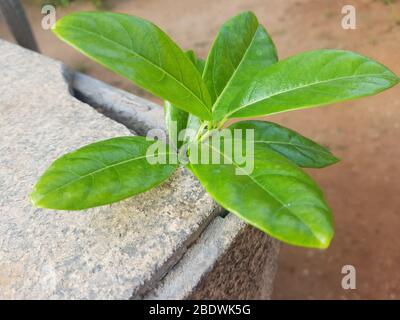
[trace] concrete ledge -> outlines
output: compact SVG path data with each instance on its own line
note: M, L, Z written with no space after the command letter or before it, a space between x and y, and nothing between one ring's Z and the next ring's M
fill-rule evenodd
M276 242L264 235L251 238L251 245L241 241L244 230L254 230L232 215L222 218L217 216L224 211L217 206L188 171L180 168L168 182L148 192L116 204L79 212L60 212L32 208L27 196L38 177L51 162L64 153L88 143L120 135L129 135L132 131L143 134L153 127L163 128L162 108L120 90L115 89L87 76L73 74L58 62L0 40L0 69L2 73L0 80L0 233L0 299L101 299L219 297L247 297L260 295L260 286L254 287L247 279L246 272L240 273L243 285L236 285L233 291L228 289L236 280L228 275L221 277L220 265L228 265L232 276L236 274L232 270L237 262L227 259L231 254L247 254L248 274L259 279L267 274L267 288L262 292L269 292L274 275L277 256ZM222 287L213 274L227 283L225 295L213 289L212 281ZM94 109L73 96L73 92L99 110L122 124L103 116ZM259 250L267 252L267 258L259 254ZM254 258L258 261L252 268Z
M220 254L217 259L208 272L204 272L202 277L196 287L189 297L192 299L270 299L273 289L274 278L277 270L277 258L279 253L280 243L276 240L267 236L260 231L250 226L243 225L235 236L230 239L227 249ZM215 230L215 239L222 229L226 232L233 232L225 223L224 228L219 228ZM231 214L228 219L239 219Z
M164 116L162 107L149 101L133 95L127 92L111 86L81 73L75 73L71 82L71 86L74 91L74 95L79 99L87 103L103 114L133 130L139 135L145 135L150 130L155 128L165 130Z
M276 259L279 251L279 242L267 236L261 232L249 226L232 214L228 214L225 218L216 217L199 239L189 250L180 262L175 266L152 292L144 298L149 299L183 299L187 298L196 299L269 299L272 293L274 279L277 267Z

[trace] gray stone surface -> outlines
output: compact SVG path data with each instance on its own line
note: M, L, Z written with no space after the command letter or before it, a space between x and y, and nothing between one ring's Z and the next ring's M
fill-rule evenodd
M216 217L203 233L196 243L191 247L181 260L154 289L144 298L151 299L270 299L273 289L273 284L276 272L280 245L278 241L247 225L233 214L228 214L225 218Z
M189 173L183 170L177 173L164 185L141 195L113 205L79 212L58 212L33 208L28 198L28 194L39 176L52 161L64 153L96 140L131 134L125 127L101 115L92 108L71 96L68 84L69 73L60 63L0 40L0 273L0 299L125 299L145 292L177 262L191 243L219 209Z
M165 131L163 108L156 104L149 101L133 95L125 91L116 88L81 73L75 73L72 79L71 84L76 94L82 101L86 102L109 117L123 124L140 135L145 135L150 130L157 128Z
M245 226L245 223L232 214L228 214L225 218L220 217L216 217L203 233L199 239L188 251L181 260L168 274L159 284L156 288L145 297L147 299L184 299L190 296L201 281L203 276L210 272L221 256L226 253L235 238Z
M233 239L229 243L228 249L223 252L208 273L204 273L201 279L195 288L188 297L193 299L270 299L272 294L274 280L277 269L279 249L280 245L279 241L268 236L256 228L247 225L240 229Z
M224 218L218 216L223 210L214 203L188 171L181 169L165 184L141 195L113 205L79 212L60 212L33 208L27 197L36 180L49 164L60 155L90 142L121 135L129 135L133 131L142 135L155 127L164 130L162 108L152 103L84 75L71 73L60 63L0 40L0 171L0 299L83 299L176 298L270 298L276 267L279 242L250 227L230 213ZM73 97L73 92L82 100L91 104L90 106ZM112 121L94 110L96 109L118 122Z

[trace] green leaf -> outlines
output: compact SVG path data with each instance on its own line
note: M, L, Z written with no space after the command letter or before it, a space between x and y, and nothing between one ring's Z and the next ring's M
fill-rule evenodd
M205 61L197 56L195 52L193 50L189 50L185 52L185 53L190 60L196 67L200 74L202 74L205 67Z
M178 150L184 142L178 140L178 135L182 130L186 129L188 121L189 115L186 111L180 109L171 104L169 101L165 101L165 119L169 137L170 139L170 143L175 146ZM177 142L177 145L174 143Z
M191 114L189 114L189 116L187 124L187 129L190 129L194 134L195 132L197 133L202 123L201 122L197 117ZM187 133L185 136L185 141L190 141L191 139L189 138L191 138ZM196 137L191 137L194 138Z
M221 96L215 107L226 111L226 118L252 117L317 106L375 94L391 87L399 82L399 78L384 66L366 57L351 52L338 50L317 50L299 54L277 63L263 70L240 86L231 86Z
M207 59L205 69L203 75L204 80L214 101L222 94L225 88L239 86L250 81L259 70L267 67L277 61L277 55L275 46L267 32L259 23L255 15L251 12L244 12L232 18L223 24L213 44ZM224 116L224 110L219 108L215 108L213 116L214 120L218 120Z
M167 146L158 142L160 146L165 147L165 151L160 150L155 152L153 156L145 154L148 149L156 141L148 141L143 137L136 136L134 137L120 137L102 141L85 146L58 159L47 169L35 186L30 196L33 203L38 207L63 210L79 210L112 203L148 190L166 180L176 169L176 165L168 164L149 164L159 156L167 155L167 160L170 153Z
M57 36L94 60L115 72L131 80L139 86L164 99L169 101L178 107L197 116L202 119L211 120L211 101L207 88L195 66L178 46L162 31L152 23L137 17L122 14L103 12L82 12L68 15L57 22L53 30Z
M253 130L254 134L254 142L260 145L271 149L279 153L301 167L316 168L320 168L328 166L338 162L339 160L327 149L307 138L290 129L281 126L277 124L265 121L243 121L231 125L228 129L234 132L235 129L241 129L244 138L245 134L245 130Z
M177 145L175 146L178 150L181 146L185 142L177 140L179 138L179 134L183 129L189 128L189 124L191 129L196 129L197 124L200 125L200 122L197 117L182 110L173 105L169 101L165 101L165 116L166 124L171 143L172 142L177 141ZM193 50L190 50L185 53L193 64L195 65L199 73L202 73L204 68L204 61L196 56Z
M327 248L333 235L333 224L330 210L327 205L319 188L308 175L291 162L271 149L255 144L254 153L246 156L254 159L254 170L244 169L248 165L241 164L225 150L213 147L210 143L205 143L225 160L233 163L209 164L200 164L192 162L189 166L209 194L223 207L241 218L250 224L278 239L293 245L320 248Z

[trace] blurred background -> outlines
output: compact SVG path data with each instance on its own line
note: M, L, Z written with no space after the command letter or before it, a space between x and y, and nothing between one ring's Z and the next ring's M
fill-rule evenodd
M400 171L400 85L379 95L326 107L285 113L268 117L268 119L292 128L304 135L328 147L341 159L340 163L325 169L308 171L321 185L334 213L336 233L330 248L324 251L306 249L282 245L278 272L273 298L278 299L400 299ZM88 1L56 0L52 1L22 0L25 10L42 53L64 62L73 69L83 72L110 84L159 103L158 99L133 86L130 82L108 71L85 57L60 41L48 30L41 29L41 5L48 3L56 5L58 18L70 12L88 10L110 10L144 17L154 22L170 35L182 48L195 50L204 59L221 24L230 17L244 10L253 10L274 39L281 59L303 51L322 48L331 48L351 50L378 60L400 76L400 2L395 0L231 0L98 0ZM357 288L353 290L343 290L341 284L343 276L341 272L343 265L354 265L357 273ZM348 3L356 8L356 30L346 30L341 27L342 7ZM0 20L0 37L13 42L4 20Z

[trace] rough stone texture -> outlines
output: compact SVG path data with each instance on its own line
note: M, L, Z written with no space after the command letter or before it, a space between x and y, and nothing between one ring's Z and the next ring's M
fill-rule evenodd
M175 266L152 292L144 298L148 299L270 299L273 288L273 282L277 269L277 259L279 251L279 242L254 228L247 225L233 214L228 214L225 218L216 217L203 233L196 243L191 247L179 263Z
M58 212L33 208L28 198L28 194L39 176L52 161L64 153L88 143L101 139L130 134L125 127L105 117L71 96L66 78L68 74L62 64L0 40L0 236L0 299L31 299L122 299L129 298L148 284L162 276L180 257L199 231L208 223L210 217L218 208L189 173L182 170L164 185L141 195L116 204L79 212Z
M225 218L219 216L214 219L203 233L196 243L192 245L184 256L179 262L167 275L144 299L184 299L189 297L198 285L204 275L208 274L211 271L218 260L229 248L235 238L245 226L245 223L232 214L228 214Z
M275 273L278 250L278 242L249 227L231 213L224 218L217 216L224 211L214 203L188 171L180 169L165 184L143 194L113 205L77 212L60 212L33 208L28 199L28 194L39 176L52 161L64 153L91 142L120 135L129 135L132 131L142 134L155 127L165 130L161 108L151 103L84 75L71 73L60 63L0 40L0 157L0 299L114 299L145 298L149 299L220 298L269 298ZM96 112L94 108L124 125L119 124ZM91 106L73 98L73 93Z
M230 246L218 260L213 267L212 272L206 273L197 286L190 297L192 299L270 299L273 288L273 282L277 269L277 259L279 251L279 242L251 226L247 226L241 229L238 235L230 242Z
M163 108L156 104L133 95L127 92L113 87L101 81L92 78L86 75L77 72L73 77L71 84L78 98L96 108L100 112L130 128L140 135L146 135L148 131L157 128L165 131Z

